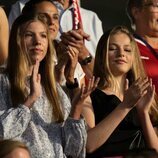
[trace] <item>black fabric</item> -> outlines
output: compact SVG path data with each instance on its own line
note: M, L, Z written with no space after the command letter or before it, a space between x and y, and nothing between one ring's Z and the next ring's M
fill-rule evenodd
M129 150L129 149L142 148L144 147L144 141L141 129L138 124L139 124L138 121L135 125L133 122L134 122L132 118L136 116L136 109L133 109L125 118L115 130L106 142L99 148L94 152L91 154L87 154L87 158L99 158L107 156L122 155L126 154ZM93 93L92 91L91 97L95 115L95 123L97 124L101 121L118 106L121 102L117 96L113 95L107 95L102 91L98 89L96 89Z

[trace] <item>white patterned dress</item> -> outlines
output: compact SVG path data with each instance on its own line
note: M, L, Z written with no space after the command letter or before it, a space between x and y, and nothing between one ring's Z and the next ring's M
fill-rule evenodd
M31 158L65 158L69 156L73 158L84 158L85 156L86 132L84 119L77 120L71 119L73 118L68 117L71 108L69 100L64 92L58 84L57 86L62 106L64 113L65 121L62 123L58 123L52 122L52 108L48 102L46 95L43 90L42 96L34 103L31 109L30 109L24 105L18 105L17 108L13 108L12 105L10 91L10 86L8 78L6 74L0 74L0 138L5 139L14 139L19 140L27 144L31 153Z

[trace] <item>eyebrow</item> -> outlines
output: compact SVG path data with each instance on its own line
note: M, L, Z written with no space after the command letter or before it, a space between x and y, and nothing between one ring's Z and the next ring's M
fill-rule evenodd
M26 30L25 33L27 32L34 33L34 31L30 30ZM47 33L47 31L41 31L43 32L39 32L42 33Z

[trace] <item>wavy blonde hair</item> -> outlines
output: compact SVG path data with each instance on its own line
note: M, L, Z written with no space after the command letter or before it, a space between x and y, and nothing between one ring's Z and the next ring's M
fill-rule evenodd
M23 14L17 18L13 24L10 35L9 44L9 54L7 68L7 73L8 73L11 86L11 96L13 104L14 108L15 107L19 104L23 103L26 99L28 95L28 93L26 89L26 83L25 85L27 71L31 61L26 51L24 40L24 32L26 28L31 22L36 21L40 21L45 26L47 30L48 44L48 49L47 53L45 57L40 63L39 72L41 75L41 83L45 91L47 96L50 103L53 107L53 116L56 122L62 122L64 119L59 100L59 98L56 87L56 83L54 75L54 63L55 49L50 38L48 24L49 26L50 21L49 17L45 14L41 13L39 14L31 14L25 15Z
M132 49L133 51L134 61L131 68L127 74L127 78L129 81L129 86L140 77L145 78L143 77L147 77L146 73L144 69L142 61L140 57L140 53L134 38L131 32L124 26L117 26L112 29L104 33L100 39L98 44L97 47L94 65L94 76L99 77L100 77L100 82L99 80L98 88L103 89L109 87L110 87L115 90L118 89L118 85L110 69L109 64L108 58L109 44L109 40L111 36L116 34L118 33L122 33L126 34L129 38L131 42ZM154 120L158 120L158 101L156 93L155 95L155 101L154 101L151 109L150 112L151 115Z

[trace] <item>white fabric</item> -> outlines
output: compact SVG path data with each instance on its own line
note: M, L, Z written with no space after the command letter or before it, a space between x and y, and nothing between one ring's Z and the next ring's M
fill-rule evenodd
M91 11L80 7L80 11L82 20L83 28L84 32L90 35L90 41L86 41L85 39L85 44L87 48L93 57L95 57L96 47L99 40L102 34L103 34L102 23L98 17L97 14ZM64 10L61 4L56 1L52 2L56 5L60 14L60 34L59 33L58 36L58 40L60 37L60 35L63 32L68 32L66 31L72 30L73 26L73 19L69 17L72 17L72 6L71 6L66 10Z
M81 8L81 14L83 26L84 31L88 34L89 34L91 39L90 41L86 41L85 39L85 44L87 48L93 57L95 56L96 46L98 42L99 39L103 33L102 24L96 13L92 12L92 11ZM61 14L60 22L60 26L62 26L62 31L66 32L72 29L72 18L69 17L72 17L71 7L68 9L64 11L64 10L60 4L58 4L58 6L56 1L54 1L58 9ZM13 3L9 16L9 21L10 27L15 19L21 14L22 8L23 8L25 4L28 0L19 0L21 1L17 1L14 5ZM57 36L60 37L60 35ZM61 29L60 30L61 32Z

